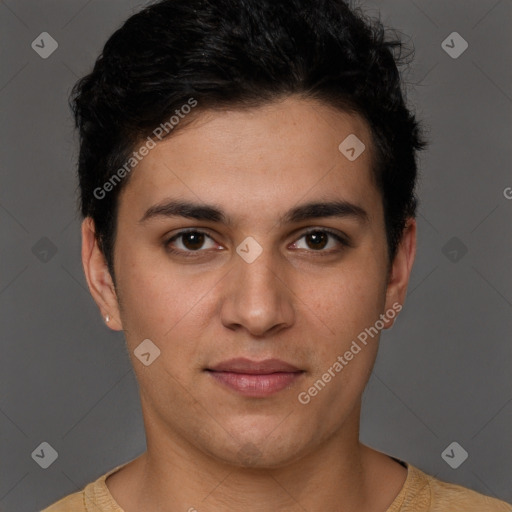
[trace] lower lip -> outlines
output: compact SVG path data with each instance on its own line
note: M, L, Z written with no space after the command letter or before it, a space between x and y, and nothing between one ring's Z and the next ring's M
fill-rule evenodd
M264 397L269 396L290 386L298 379L302 376L303 372L281 372L269 374L245 374L229 372L225 372L209 371L213 378L222 384L239 393L245 396L254 397Z

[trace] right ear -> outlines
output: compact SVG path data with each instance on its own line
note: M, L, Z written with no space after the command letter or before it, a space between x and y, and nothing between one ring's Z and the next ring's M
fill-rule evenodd
M104 321L107 315L111 318L107 324L111 329L118 331L122 330L122 325L119 312L119 305L115 288L105 257L99 246L96 238L94 221L91 217L87 217L83 220L81 229L82 239L82 262L86 278L90 292L99 308Z

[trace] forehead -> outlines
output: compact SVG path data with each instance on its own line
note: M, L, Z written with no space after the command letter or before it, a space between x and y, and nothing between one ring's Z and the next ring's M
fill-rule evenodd
M379 202L379 195L375 187L372 172L373 151L370 132L367 123L358 115L348 114L314 101L294 98L288 98L282 101L254 108L241 110L200 112L194 121L157 144L135 169L120 197L120 210L129 205L130 212L142 215L146 209L170 196L188 198L198 202L224 204L226 211L232 210L246 216L263 215L264 211L280 211L297 203L330 196L349 201Z

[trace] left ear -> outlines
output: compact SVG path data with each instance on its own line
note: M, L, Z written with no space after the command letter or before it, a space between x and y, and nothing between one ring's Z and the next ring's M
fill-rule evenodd
M385 306L386 310L393 309L398 312L404 303L410 276L416 252L416 232L417 228L415 219L411 217L406 220L406 225L402 234L402 238L397 250L394 260L392 263L391 270L386 292L386 301ZM385 328L389 328L394 324L394 319L384 319ZM399 309L396 308L400 305Z

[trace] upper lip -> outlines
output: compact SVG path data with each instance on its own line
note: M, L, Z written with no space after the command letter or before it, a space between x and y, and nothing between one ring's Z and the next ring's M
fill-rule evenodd
M298 372L303 371L298 368L290 364L278 359L267 359L259 361L256 361L245 358L236 358L224 361L212 367L207 368L208 370L222 372L228 372L246 374L268 374L280 372Z

